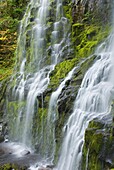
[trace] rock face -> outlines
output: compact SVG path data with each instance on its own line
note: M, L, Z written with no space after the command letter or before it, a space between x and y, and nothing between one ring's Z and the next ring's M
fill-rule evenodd
M90 18L89 22L93 22L94 19L96 19L105 24L105 23L110 22L111 17L112 15L112 11L114 3L113 0L74 0L73 3L73 12L74 20L77 21L77 20L82 21L84 19L86 19L87 15L89 15L90 14L92 18Z
M46 124L46 118L48 110L49 100L52 92L56 90L61 82L72 68L78 64L83 58L87 57L94 52L95 47L106 38L110 30L110 26L112 21L110 20L112 11L114 7L114 0L72 0L72 2L69 0L63 0L64 9L64 13L71 23L71 39L72 43L71 52L71 56L67 56L66 52L63 58L61 63L56 66L54 71L50 75L50 83L47 90L39 96L36 97L39 102L39 115L34 116L33 134L34 138L40 131L42 125L37 121L41 122L41 118L44 119L44 124ZM113 160L114 156L112 151L114 145L112 131L112 122L106 125L105 132L103 131L105 126L105 122L97 122L98 121L92 122L86 132L85 141L84 151L83 156L83 160L82 164L84 169L87 156L87 153L89 153L88 160L89 160L88 167L89 170L99 170L113 167ZM58 98L58 102L57 109L59 115L59 119L55 123L55 133L57 148L55 158L57 160L59 149L62 139L62 129L69 116L72 112L73 104L84 75L87 70L92 64L94 60L95 56L91 57L91 59L87 60L77 69L72 78L72 79L67 81L64 88ZM10 29L10 26L7 31L2 30L0 33L0 43L2 48L1 52L1 56L2 63L1 67L4 68L5 67L6 74L2 76L2 80L7 78L12 72L13 65L10 65L15 59L13 54L15 50L16 44L16 30L13 30L13 32L9 33L9 29L12 30L12 24ZM0 112L1 116L3 115L4 105L4 100L8 81L3 80L4 82L0 84L0 90L1 94L0 99ZM27 47L29 50L30 36L30 28L34 22L34 14L36 9L33 9L32 14L30 21L31 25L28 25L27 40ZM13 8L15 12L15 5L18 5L19 9L27 2L21 1L15 1ZM12 102L10 105L15 108L15 112L17 112L18 108L16 103ZM40 168L40 170L49 170L53 168L48 167L46 168ZM19 20L22 14L17 13ZM25 92L29 89L25 84ZM49 47L48 51L50 56L51 49ZM27 151L24 155L30 155ZM40 145L40 143L37 147L37 152ZM12 13L10 17L15 17ZM44 103L42 108L42 99ZM4 140L1 137L0 141ZM44 62L50 62L49 60ZM10 66L6 69L9 64ZM11 11L11 6L10 8L10 13ZM53 20L49 23L51 24Z

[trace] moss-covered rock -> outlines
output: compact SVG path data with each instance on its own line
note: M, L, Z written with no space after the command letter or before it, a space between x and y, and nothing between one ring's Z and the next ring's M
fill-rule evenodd
M75 48L75 53L78 58L84 58L88 56L94 52L96 46L97 47L109 34L110 30L110 26L108 26L104 28L102 28L102 27L98 25L98 26L94 24L88 25L80 23L77 23L73 25L72 30L72 40L74 44Z
M49 88L52 88L54 90L57 88L60 83L66 76L73 68L77 63L78 63L77 58L73 58L75 59L67 60L66 60L56 65L54 71L52 71L52 73L50 75L50 81Z
M112 132L112 125L110 124L106 124L106 122L100 122L97 120L92 120L94 121L90 122L89 126L86 131L85 136L85 142L83 150L83 154L82 169L88 168L86 169L91 170L101 170L113 168L114 164L114 156L111 150L113 150L114 144L113 140L114 138Z
M33 135L33 141L32 141L35 146L36 151L40 153L42 155L44 154L46 145L46 139L47 133L46 135L47 122L47 118L48 110L49 109L40 107L37 112L34 116L33 121L34 122L33 125L32 133Z
M63 89L62 90L61 94L58 96L57 105L58 118L55 123L55 129L56 147L55 162L57 161L60 147L61 143L63 138L62 129L67 121L68 117L69 117L73 110L73 107L76 96L78 92L78 90L80 86L85 73L87 71L88 67L88 66L92 65L93 61L95 57L96 56L94 56L90 58L85 60L74 72L73 76L72 76L71 80L68 80L65 85ZM75 62L74 63L75 65Z

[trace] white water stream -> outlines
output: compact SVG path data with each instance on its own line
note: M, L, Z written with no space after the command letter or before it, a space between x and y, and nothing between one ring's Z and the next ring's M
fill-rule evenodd
M16 84L14 87L12 92L14 97L19 103L23 107L19 107L18 111L17 116L13 115L12 119L14 119L14 125L11 125L13 130L11 136L12 140L16 140L24 145L34 149L32 142L33 135L32 137L33 120L34 114L38 113L39 104L37 98L39 96L45 91L49 83L49 76L51 72L59 61L61 61L62 57L64 54L64 49L68 48L69 44L68 29L68 23L67 19L63 16L62 0L57 0L56 3L55 18L49 41L46 40L48 32L47 33L48 23L47 19L49 16L49 10L51 7L51 0L31 0L28 5L27 9L20 26L20 32L18 41L17 56L17 66L18 74L16 77ZM97 55L100 56L96 61L92 67L87 71L83 80L74 104L74 109L67 123L64 128L65 130L65 137L63 142L61 154L56 169L59 170L80 170L81 168L82 151L84 143L84 139L85 131L88 126L89 122L95 118L99 118L100 119L110 113L110 106L114 93L114 80L113 76L114 70L113 71L114 62L113 58L114 54L113 47L113 35L111 35L108 40L99 47L97 51ZM60 85L58 89L52 95L50 100L48 116L47 127L48 135L46 151L44 151L45 157L48 155L52 158L54 156L55 148L55 140L54 142L55 134L55 130L53 125L57 118L56 108L57 102L58 97L62 90L67 80L71 79L75 68L74 68ZM32 23L31 31L29 33L29 26L33 9L37 10L35 11L34 23ZM30 34L29 47L30 49L29 56L27 56L27 33ZM51 49L50 62L45 63L49 57L47 51L49 47L47 44L51 44ZM43 131L43 127L40 129L42 130L41 135L44 136ZM43 136L41 142L43 145ZM40 136L38 136L38 140L40 140Z
M73 68L66 77L62 83L61 83L56 91L52 93L50 100L48 112L47 123L47 140L46 144L48 149L46 150L49 152L50 152L49 149L51 148L52 155L55 156L53 155L55 155L56 146L55 139L55 124L56 120L60 119L59 118L57 108L57 103L58 97L60 94L62 90L65 86L65 83L72 78L72 76L76 68ZM50 139L53 139L51 142ZM53 159L54 161L54 158L53 156L52 161Z
M61 61L63 57L64 53L64 49L67 48L69 54L69 47L70 43L69 36L69 25L68 21L64 16L63 11L62 0L58 0L54 2L55 6L55 9L51 6L53 2L50 0L31 0L27 7L25 14L21 22L16 54L17 54L17 65L16 72L15 85L12 91L13 101L15 98L15 102L18 108L18 113L15 113L14 107L11 114L8 119L12 121L9 123L10 131L9 135L11 140L21 143L26 146L34 150L35 146L33 144L34 138L32 134L33 130L34 119L34 115L39 114L39 107L38 96L43 96L43 93L46 90L50 80L49 76L53 69L54 70L55 65ZM41 143L41 151L43 147L43 149L44 157L48 156L53 157L54 152L55 148L52 148L43 146L46 141L44 142L45 131L47 130L43 128L44 121L42 118L42 123L41 132L37 135L36 140L37 140L37 144ZM49 139L52 144L54 139L53 137ZM49 15L53 10L53 16ZM47 52L50 48L51 50L50 54ZM42 98L42 109L43 107L43 97ZM53 22L49 21L53 19ZM49 121L46 123L49 124Z
M37 1L31 1L28 6L20 27L20 33L18 42L17 55L19 59L20 59L22 63L20 65L20 76L16 78L18 79L16 80L20 79L20 81L16 89L16 93L14 90L13 94L15 92L17 97L18 95L19 101L23 101L24 97L25 90L25 86L27 86L28 93L27 96L26 103L24 111L25 112L25 116L23 116L23 120L21 120L22 116L22 109L20 109L18 115L16 123L16 130L15 134L17 134L17 139L22 142L22 143L31 147L32 147L32 138L31 134L34 111L34 110L36 99L38 95L44 92L48 85L49 81L49 76L50 72L54 69L55 62L53 65L46 66L44 65L42 69L41 64L42 61L45 57L46 53L44 54L45 49L46 29L47 25L46 20L47 15L48 17L48 12L49 6L50 4L48 0L44 0L39 2ZM28 72L26 77L26 71L25 69L27 61L26 56L26 43L27 35L26 37L27 27L30 22L30 17L32 8L39 8L36 12L36 16L34 20L34 25L32 26L31 35L30 46L31 50L30 57L31 62L29 63L28 63L33 75L29 77L30 72ZM20 126L22 126L21 131L20 133ZM23 44L21 44L22 42L23 40Z
M114 73L114 52L112 46L113 48L113 35L111 35L108 40L110 42L107 42L107 41L98 48L97 53L99 57L93 65L87 72L85 75L80 88L74 104L74 108L73 112L69 118L67 123L64 128L65 130L65 136L64 141L62 146L62 150L58 164L56 169L61 170L81 170L82 148L83 150L85 132L88 126L89 122L95 118L102 119L102 118L110 113L110 108L111 102L114 97L114 78L111 77ZM102 48L105 43L105 48L102 49ZM109 43L108 45L106 44Z
M92 67L88 70L83 79L82 83L75 101L74 106L73 112L69 118L68 121L64 127L64 133L65 137L62 146L62 148L59 160L55 170L81 170L82 151L83 149L85 132L87 128L90 121L96 118L101 119L110 114L111 108L111 102L114 97L114 81L113 77L114 71L113 64L114 66L113 53L113 33L108 39L108 40L99 46L96 52L96 60ZM71 78L76 68L74 68L63 81L55 92L53 92L51 97L50 102L48 117L48 121L50 122L50 129L53 136L54 134L54 126L53 122L57 119L58 119L57 110L57 100L60 93L64 86L66 81ZM36 165L37 166L33 166L29 169L33 170L41 167L45 167L44 164L40 166ZM87 155L86 161L88 164L88 155ZM87 163L85 168L86 170L87 168ZM90 154L88 149L88 153L86 154Z

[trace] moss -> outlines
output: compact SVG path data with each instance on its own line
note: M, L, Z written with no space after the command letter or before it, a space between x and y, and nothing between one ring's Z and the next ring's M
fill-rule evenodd
M88 160L88 169L97 170L101 170L102 168L101 163L99 157L103 142L103 137L102 133L98 133L97 135L96 130L97 130L102 127L102 124L101 124L97 122L92 121L89 126L86 132L85 137L85 144L83 150L83 165L82 163L83 167L82 165L83 168L81 169L85 169L87 156L87 152L89 151Z
M1 81L12 75L13 71L13 69L12 68L6 69L8 68L4 68L0 69L0 81Z
M83 150L83 157L82 166L82 170L85 169L86 166L87 154L88 151L88 169L91 170L102 170L111 168L112 166L109 164L107 162L108 159L111 159L110 163L111 161L113 164L113 151L112 153L113 147L113 138L111 128L111 126L97 121L98 120L94 120L89 123L89 126L87 130L86 129L85 138L85 142Z
M48 88L52 88L55 89L66 76L73 68L78 62L77 58L73 58L75 59L67 60L66 60L56 65L55 69L54 70L50 75L50 83Z
M16 113L13 115L16 115L18 110L24 106L25 106L25 102L23 101L19 102L17 101L13 101L8 103L8 108L9 112L11 112Z
M56 66L54 71L51 73L50 78L50 84L48 88L50 88L54 90L58 87L61 81L65 78L68 73L73 67L77 65L81 59L86 57L92 53L97 45L108 35L109 31L109 26L105 27L105 29L102 29L102 28L98 23L89 25L82 22L83 23L74 23L72 26L72 41L74 45L75 54L74 59L68 60L66 60L60 63ZM8 32L12 33L11 40L13 36L13 34L17 28L19 19L23 9L17 8L16 5L20 6L18 7L22 7L25 1L12 1L8 0L8 7L9 11L7 11L2 22L0 26L3 30L4 25L7 28ZM91 160L89 156L89 165L90 169L95 170L100 170L100 161L96 156L97 154L98 156L102 141L102 134L98 134L97 138L94 130L94 132L89 131L85 138L86 142L87 142L86 147L84 151L84 159L86 159L87 147L92 149L91 150L91 155L92 153ZM38 111L36 110L34 117L33 132L34 141L32 142L35 143L40 142L38 138L36 137L38 137L40 133L44 133L44 129L46 128L46 118L48 111L47 109L49 101L50 96L46 96L45 99L46 105L43 109L43 107L40 107ZM8 57L3 59L2 64L2 69L0 70L2 75L1 80L12 74L12 69L13 65L11 65L12 57L15 58L14 55L15 45L11 45L13 46L7 46L10 51L11 58L9 58L8 60L9 55L7 55ZM62 128L66 118L66 114L64 111L60 116L58 123L57 121L56 130L56 135L57 143L62 137L61 130L61 126ZM63 2L63 6L65 15L70 21L71 25L73 23L72 14L72 3L68 1L69 2ZM9 106L9 116L12 116L12 112L16 118L18 110L22 107L23 107L24 103L17 104L16 102L10 102L8 108ZM27 56L29 56L30 56L31 52L29 47L30 45L30 35L29 35L33 22L28 25L27 31L28 30L26 37ZM47 37L46 42L48 43L47 47L51 46L49 45L50 41L49 37L51 31L52 23L53 18L47 18L47 26L49 29L47 33ZM80 72L80 76L75 78L81 81L82 77L82 72L85 73L85 72L89 66L88 62L87 64L82 66L82 70ZM9 40L6 36L2 36L0 40L3 44L9 42ZM57 145L57 149L56 153L58 154L60 143ZM45 139L41 140L44 142L46 141L46 134L43 134L42 137L45 136ZM93 128L95 125L95 124L90 126ZM6 65L7 58L8 62ZM33 15L32 17L31 15L31 21L32 19ZM44 146L46 145L38 144ZM99 142L99 145L96 144ZM10 67L6 66L10 65ZM15 33L14 36L16 37ZM42 150L44 149L43 147Z
M0 44L1 42L0 47L0 80L2 80L6 78L12 74L12 72L15 60L14 57L14 52L16 48L16 35L18 34L14 33L10 33L8 29L4 31L0 31ZM12 35L13 37L13 42L12 39Z
M3 170L10 170L12 168L10 164L5 164L7 165L2 166Z
M9 79L8 77L7 79L3 80L0 84L0 95L1 93L0 98L0 119L1 119L4 113L4 109L7 107L4 106L6 95L6 90L8 85Z
M80 23L77 23L72 26L72 40L74 44L75 52L76 56L79 58L84 58L88 56L94 52L95 48L99 44L109 35L109 32L111 28L108 24L106 27L102 28L101 26L97 25L97 26L93 24L89 25Z
M40 123L42 119L46 118L48 112L47 108L39 108L38 110L38 114L40 121Z
M16 170L26 170L28 168L24 166L21 166L13 164L8 163L6 164L5 164L1 166L0 165L0 169L5 170L13 170L11 169Z
M16 124L16 123L20 109L22 113L22 115L23 115L25 104L26 104L25 101L17 102L19 101L12 101L10 102L9 102L7 107L8 113L7 112L8 128L10 129L8 129L10 133L9 133L11 138L14 138L12 137L17 136L16 131L15 130L17 125ZM22 128L24 127L20 127L19 132L18 130L18 135L22 132Z
M77 36L78 35L83 31L84 31L84 24L82 23L76 23L72 25L72 28L73 36Z
M64 13L66 18L69 19L70 23L72 23L72 3L67 1L68 2L64 1L66 2L63 1L63 7Z
M35 150L39 149L40 146L40 152L43 153L44 149L43 147L45 147L45 144L42 143L46 141L46 139L44 139L44 137L46 138L47 135L43 133L47 133L46 132L47 119L48 109L46 108L38 108L37 112L36 113L35 115L34 113L33 123L34 121L32 131L33 138L33 141L32 141L34 145L35 143L36 147L35 149L37 149ZM42 136L41 134L42 132ZM37 147L38 145L38 149ZM43 138L43 141L42 139Z
M75 56L77 56L79 58L84 58L92 54L94 51L96 47L100 43L109 35L110 27L111 27L109 22L106 22L108 23L104 25L103 23L104 22L99 19L98 20L98 15L96 15L96 11L93 11L91 14L91 11L88 11L88 6L89 2L83 6L80 2L76 5L73 3L69 1L63 1L63 6L65 15L69 20L71 24L72 30L71 34L72 44L73 42L72 48L74 45Z
M48 87L48 89L51 89L51 91L56 90L56 89L63 80L72 69L76 66L77 66L78 63L82 61L81 60L80 58L74 58L72 59L66 60L56 65L54 71L52 71L52 73L50 75L50 83ZM91 58L86 60L81 66L81 74L85 74L85 71L87 71L89 65L90 66L92 64L95 57L96 56L92 56Z

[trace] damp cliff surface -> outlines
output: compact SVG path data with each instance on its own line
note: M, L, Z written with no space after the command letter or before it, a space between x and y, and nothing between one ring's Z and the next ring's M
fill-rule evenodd
M86 57L94 53L95 47L103 41L108 35L110 31L111 25L111 10L113 2L111 1L91 1L67 1L63 1L63 5L64 15L69 20L71 33L70 32L71 45L70 43L71 52L67 53L68 46L62 51L64 55L60 59L55 68L50 75L50 82L47 89L42 93L38 94L37 98L39 105L39 109L35 108L35 114L33 118L34 120L32 136L33 134L33 142L35 146L36 151L39 152L40 148L42 147L42 154L44 149L42 143L42 139L38 144L37 139L38 134L44 131L47 117L50 95L56 90L60 84L71 70L76 66ZM57 156L62 139L62 129L72 111L73 103L76 96L84 75L88 69L93 63L95 56L94 56L89 59L84 61L75 72L73 76L70 80L66 81L65 85L57 99L58 103L56 107L57 118L55 122L55 140L57 145L55 154L56 156L56 161L58 156ZM17 18L20 19L22 18L20 10L25 10L21 8L21 3L13 1L13 4L8 4L11 5L8 15L11 13L11 23L7 26L11 26L5 33L3 28L1 40L4 48L7 48L11 44L10 52L2 48L2 69L1 79L5 79L10 75L11 75L14 64L13 64L12 60L15 60L15 56L14 58L13 55L16 45L16 33L15 26L12 26L12 21L16 21L16 27L18 23ZM30 47L31 37L31 27L35 24L34 20L36 13L37 8L33 8L30 18L30 22L28 25L26 32L26 51L28 66L30 63L30 59L31 51ZM48 20L48 25L46 34L46 48L48 49L46 53L50 56L52 50L49 43L50 34L52 30L52 24L55 16L51 16ZM13 99L11 99L8 105L9 114L11 115L14 111L14 117L18 110L24 107L25 103L23 101L19 104ZM50 60L48 56L47 60L43 60L41 63L42 66L44 62L49 64ZM6 32L11 30L10 36L12 35L10 39L7 35L6 37ZM99 149L94 153L90 152L90 153L95 154L96 160L98 155ZM53 15L55 9L51 8L50 11L50 15ZM1 7L3 9L9 7L3 3ZM25 95L26 97L28 87L26 83L25 90ZM5 88L1 89L3 96L5 95ZM55 7L55 3L52 3L52 7L56 8ZM91 170L93 165L90 164L89 167ZM22 61L18 57L18 62ZM14 11L11 11L13 5ZM93 140L89 138L86 141ZM17 5L20 5L18 9L17 10ZM12 13L16 10L16 14ZM32 73L28 76L32 77ZM62 35L59 35L60 40ZM45 138L43 141L47 141ZM85 151L87 156L87 149L86 151ZM12 42L12 37L14 39ZM44 132L44 137L46 134ZM8 37L8 40L5 39ZM24 1L22 5L23 6ZM6 43L6 45L3 44Z

